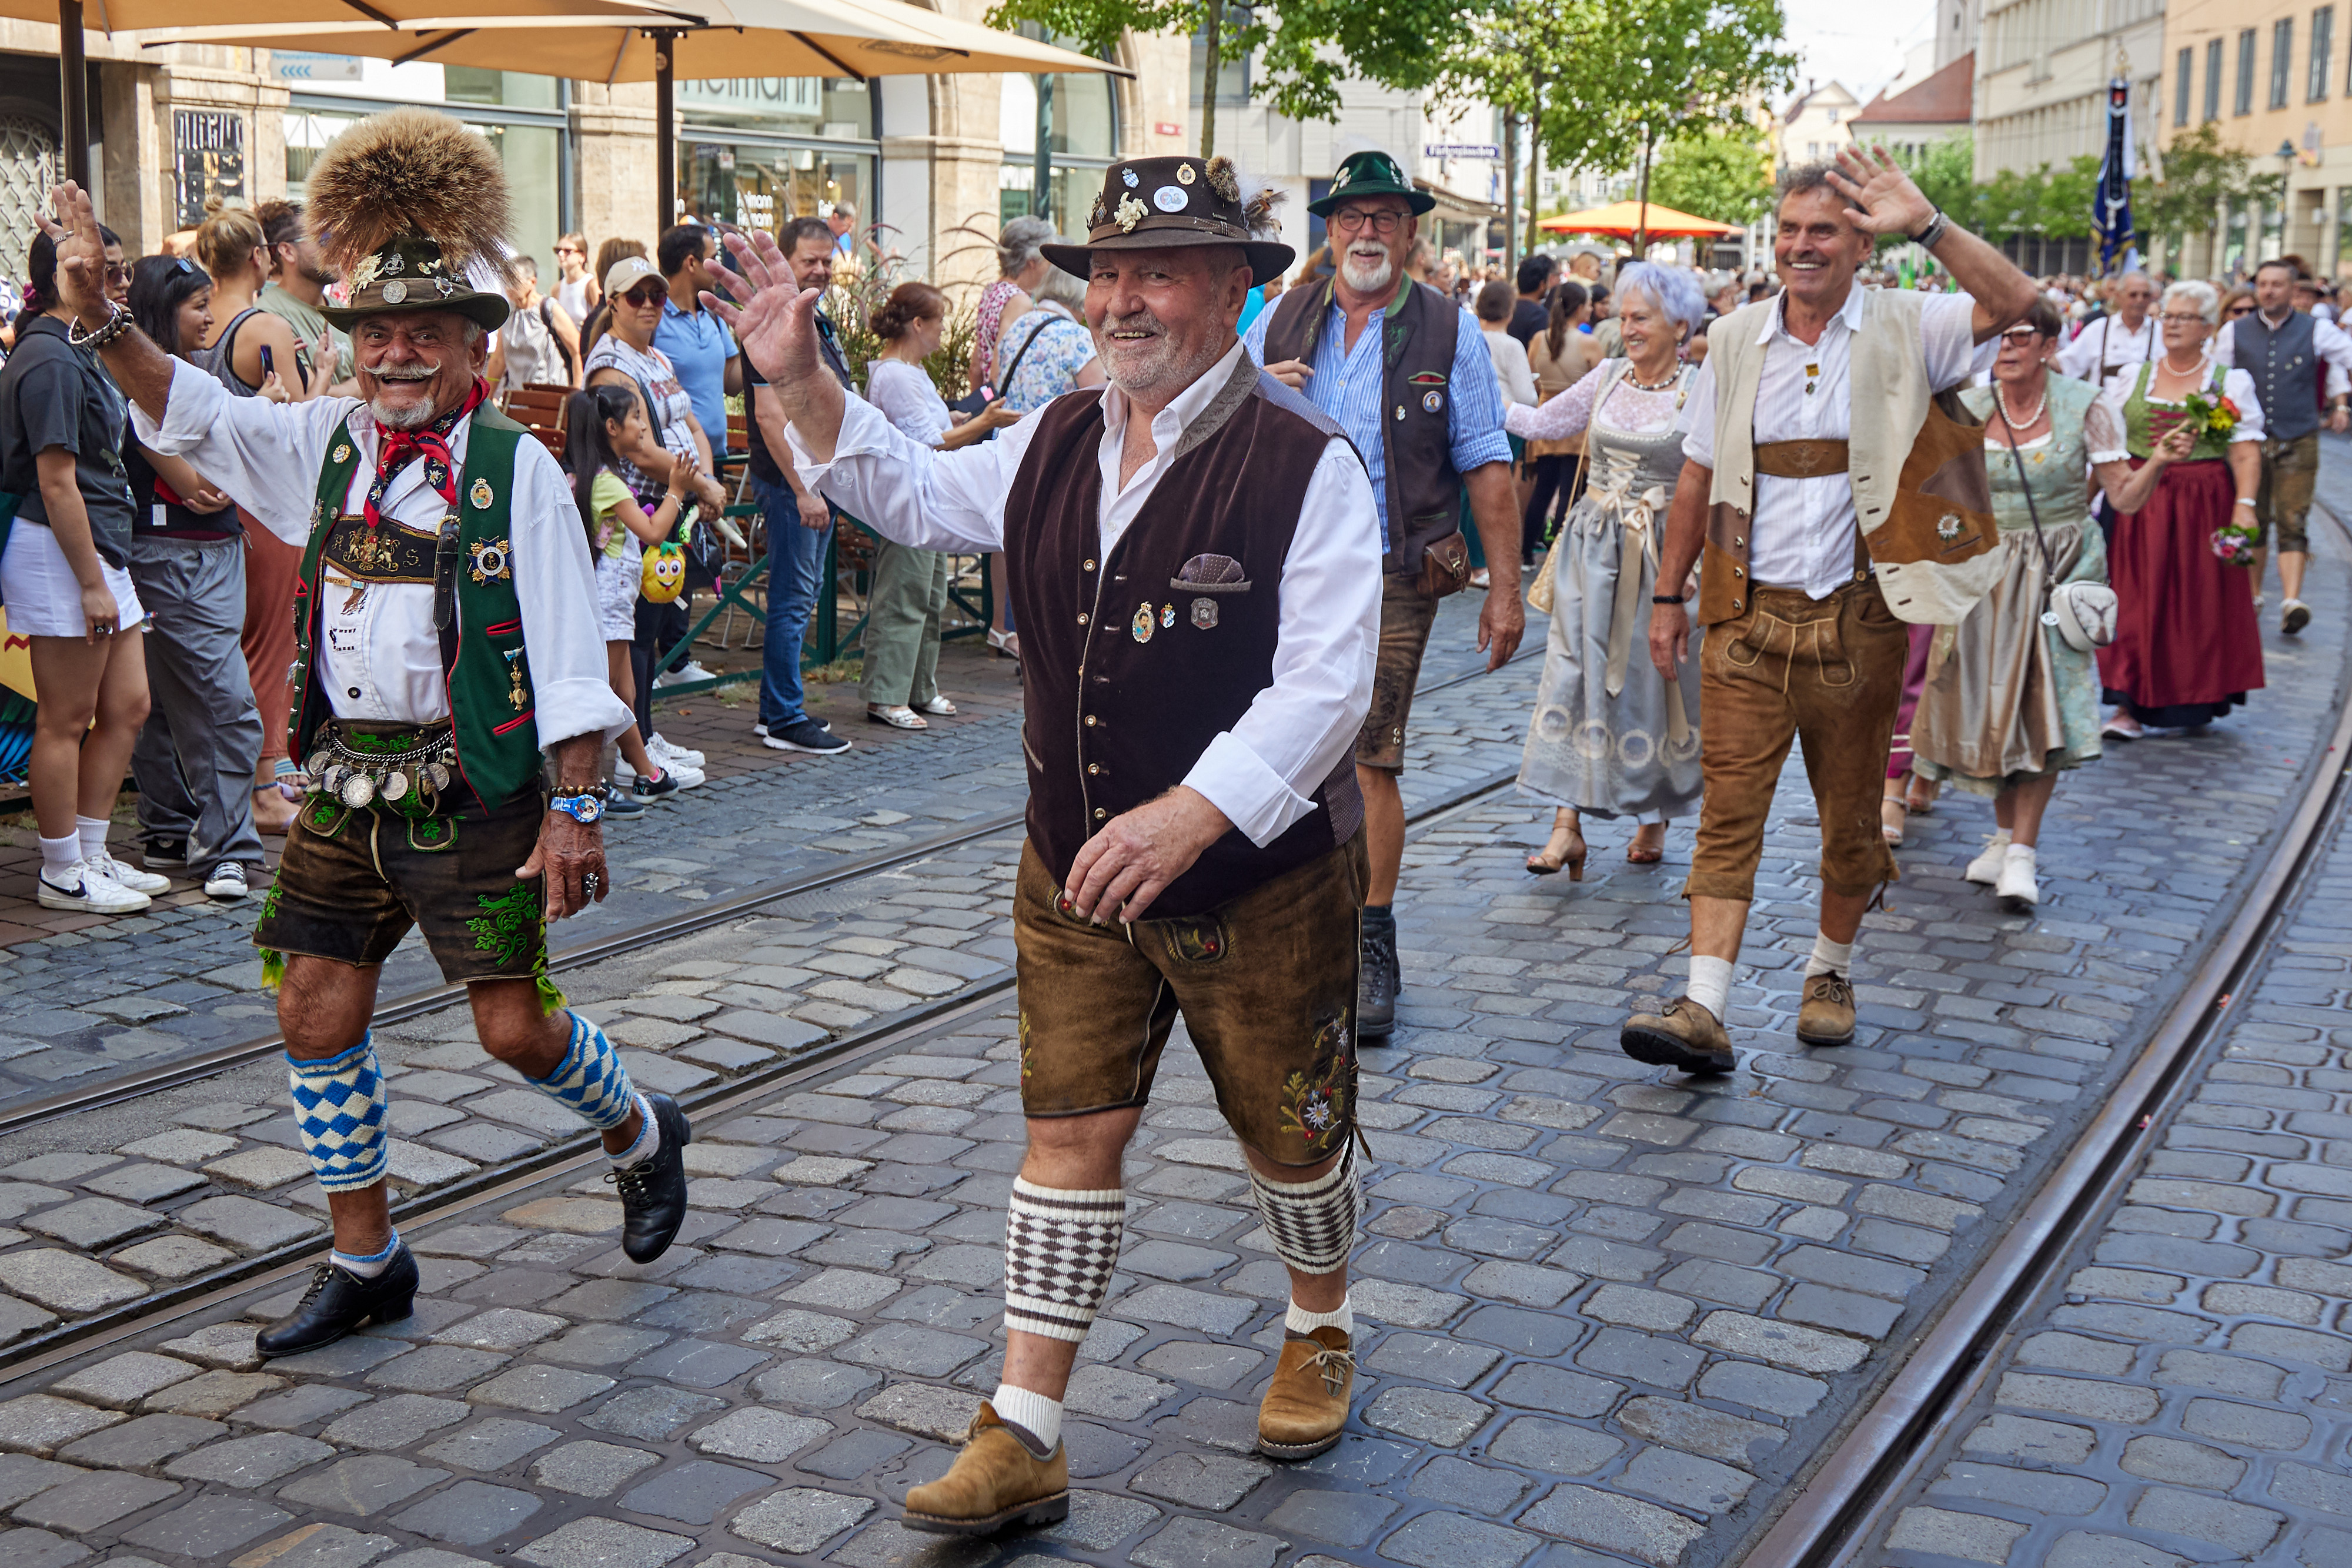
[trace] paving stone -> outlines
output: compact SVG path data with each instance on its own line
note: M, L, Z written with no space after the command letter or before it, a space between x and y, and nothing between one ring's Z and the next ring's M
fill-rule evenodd
M1542 1544L1541 1537L1458 1514L1433 1511L1418 1515L1381 1544L1381 1557L1418 1568L1513 1568Z
M1139 1471L1129 1483L1133 1490L1187 1507L1219 1511L1231 1509L1273 1472L1272 1465L1235 1456L1183 1454L1171 1454Z
M565 1445L541 1457L530 1468L530 1478L536 1484L577 1496L606 1497L642 1470L660 1462L659 1455L593 1440L583 1440Z
M62 1314L86 1316L136 1301L148 1291L143 1282L75 1253L53 1248L35 1248L0 1254L0 1287Z
M366 1516L381 1513L448 1478L449 1471L418 1465L390 1455L374 1454L342 1460L328 1469L299 1479L278 1491L280 1500L297 1505Z
M960 1441L981 1401L981 1395L921 1384L903 1383L886 1387L883 1392L858 1406L856 1413L861 1417L942 1442Z
M454 1345L432 1344L418 1349L369 1373L363 1381L374 1386L422 1393L457 1392L488 1377L511 1360L510 1356Z
M1266 1359L1263 1354L1244 1347L1180 1340L1166 1342L1142 1355L1136 1364L1144 1370L1201 1387L1223 1390L1231 1388L1255 1371Z
M150 1520L123 1534L123 1541L161 1552L174 1552L194 1559L224 1557L237 1547L294 1521L289 1514L259 1499L202 1495L172 1511Z
M46 1490L15 1510L16 1521L77 1537L95 1532L127 1516L179 1494L184 1489L175 1481L111 1471L90 1471Z
M1756 1478L1731 1467L1662 1447L1649 1447L1637 1453L1617 1479L1623 1487L1696 1511L1716 1514L1744 1501Z
M1694 1342L1807 1373L1845 1372L1861 1364L1871 1349L1866 1342L1744 1313L1719 1312L1709 1314L1691 1335Z
M200 1368L184 1361L146 1352L129 1352L103 1360L49 1385L51 1394L113 1409L130 1410L153 1393L195 1375Z
M2151 1480L2227 1492L2234 1488L2246 1472L2246 1463L2209 1446L2145 1434L2126 1443L2119 1462L2124 1470Z
M492 1351L517 1351L527 1347L569 1326L564 1319L549 1314L501 1307L478 1313L431 1336L436 1343Z
M1240 1530L1214 1521L1181 1515L1132 1551L1129 1561L1144 1568L1271 1568L1286 1543L1276 1537Z
M1905 1509L1887 1536L1888 1546L1977 1563L2006 1563L2015 1542L2027 1531L2024 1524L1979 1514L1925 1507Z
M15 1568L67 1568L89 1557L89 1548L41 1529L23 1528L13 1530L0 1530L0 1554Z
M309 1523L274 1540L264 1542L231 1562L230 1568L360 1568L397 1549L398 1543L391 1537L367 1533L330 1523Z
M667 1387L643 1387L624 1392L581 1418L582 1426L647 1442L663 1440L692 1419L724 1407L724 1400Z
M1037 1531L1037 1538L1098 1552L1106 1551L1155 1523L1162 1516L1159 1510L1133 1497L1084 1489L1073 1489L1070 1495L1070 1513L1063 1522Z
M237 1195L223 1195L204 1198L175 1211L172 1218L176 1224L250 1253L283 1247L321 1230L320 1221L273 1204Z
M592 1367L624 1364L665 1342L669 1337L661 1332L608 1323L590 1323L574 1328L559 1338L542 1343L537 1354L554 1361Z
M502 1469L559 1438L561 1433L553 1427L502 1417L490 1417L468 1427L457 1431L419 1450L420 1457L436 1464L482 1472Z
M369 1396L355 1391L312 1384L259 1399L235 1411L232 1419L236 1425L289 1430L325 1420L366 1401Z
M320 1434L326 1441L341 1447L389 1449L410 1447L430 1434L466 1420L475 1413L466 1402L413 1395L397 1395L372 1401L332 1422Z
M0 1511L10 1509L47 1490L86 1473L79 1467L25 1455L0 1455Z
M471 1389L467 1395L468 1401L543 1414L557 1414L614 1387L615 1379L562 1367L532 1364L515 1367Z
M1967 1451L2069 1468L2084 1464L2096 1444L2098 1435L2090 1428L1998 1413L1987 1418L1971 1431L1963 1446Z
M1570 1424L1532 1416L1514 1418L1487 1446L1487 1452L1496 1459L1549 1475L1560 1476L1587 1474L1598 1469L1623 1451L1625 1445L1618 1438Z
M772 1464L787 1461L792 1455L831 1435L833 1428L825 1421L756 1407L740 1408L690 1434L688 1443L698 1452Z
M481 1546L521 1526L542 1504L527 1492L468 1479L437 1492L391 1518L391 1524L430 1538L459 1545Z
M1630 1557L1657 1568L1674 1568L1692 1544L1705 1535L1706 1526L1685 1516L1639 1500L1577 1483L1559 1484L1519 1517L1520 1522L1549 1534Z
M231 1439L181 1455L163 1467L166 1475L179 1479L243 1488L259 1487L281 1479L309 1466L335 1457L336 1449L329 1443L289 1434L268 1434Z
M913 1446L908 1439L860 1427L847 1432L835 1441L796 1461L795 1468L809 1473L840 1480L856 1480ZM1070 1447L1066 1427L1065 1448Z
M809 1411L834 1410L863 1397L882 1383L882 1375L875 1370L814 1358L798 1358L761 1373L751 1384L751 1392L764 1403Z
M168 1225L169 1218L135 1205L120 1202L111 1197L92 1197L40 1211L23 1219L23 1228L48 1236L77 1249L94 1250L106 1248L131 1237Z
M48 1457L63 1447L126 1418L122 1412L94 1406L45 1394L28 1394L0 1404L0 1449Z
M841 1359L888 1372L931 1377L945 1376L988 1348L985 1342L904 1323L893 1323L877 1328L842 1346L836 1353Z
M1612 1407L1625 1392L1624 1385L1557 1367L1524 1363L1513 1366L1494 1388L1495 1397L1507 1405L1580 1416L1596 1416Z
M1467 1512L1489 1517L1505 1515L1532 1483L1526 1478L1492 1467L1475 1464L1443 1454L1425 1464L1412 1479L1411 1494L1454 1505Z
M2273 1409L2210 1398L2189 1400L2182 1414L2182 1429L2193 1435L2252 1448L2293 1451L2302 1449L2311 1440L2311 1417L2290 1411Z
M1265 1525L1294 1542L1300 1536L1345 1547L1361 1547L1369 1543L1387 1518L1396 1511L1397 1503L1378 1496L1323 1490L1302 1490L1293 1492L1265 1516Z
M1636 1435L1674 1448L1755 1469L1787 1438L1783 1429L1702 1406L1646 1396L1630 1400L1615 1414L1617 1423Z
M641 1483L618 1500L618 1506L628 1511L698 1525L709 1524L736 1500L768 1487L770 1479L758 1472L707 1460L693 1460L664 1471Z
M514 1557L541 1568L656 1568L694 1549L694 1539L606 1519L577 1519L516 1549Z
M1367 1425L1444 1447L1458 1447L1483 1427L1495 1407L1458 1394L1392 1385L1385 1388L1364 1408L1361 1418Z
M228 1249L185 1235L171 1234L121 1249L111 1255L108 1262L117 1267L130 1269L169 1281L185 1281L233 1261L236 1255Z
M2218 1546L2249 1562L2269 1547L2287 1520L2274 1511L2162 1487L2147 1490L2129 1511L2129 1521L2135 1528L2149 1532L2184 1536Z
M877 1507L874 1500L806 1487L793 1487L775 1492L735 1514L727 1528L734 1535L789 1554L809 1554L861 1521Z

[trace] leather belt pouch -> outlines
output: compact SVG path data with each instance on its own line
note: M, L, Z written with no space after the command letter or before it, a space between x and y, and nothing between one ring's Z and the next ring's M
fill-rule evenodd
M1425 548L1422 573L1422 589L1431 598L1441 598L1460 591L1467 585L1471 571L1468 545L1464 534L1457 530L1433 542Z

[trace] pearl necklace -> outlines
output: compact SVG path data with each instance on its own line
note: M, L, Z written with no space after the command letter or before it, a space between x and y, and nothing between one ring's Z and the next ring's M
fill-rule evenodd
M2013 428L2021 430L2031 427L2040 420L2046 406L2047 397L2047 384L2045 381L2042 396L2038 399L2030 414L2021 417L2011 411L2002 387L1996 382L1994 389L1996 400L2007 423Z
M2177 376L2187 376L2200 373L2204 369L2205 356L2201 350L2197 361L2188 367L2181 367L2174 363L2172 355L2168 350L2163 358L2163 368Z
M1645 392L1658 392L1673 387L1683 372L1685 367L1678 363L1668 373L1665 378L1654 384L1643 382L1633 371L1630 365L1624 379L1634 390Z

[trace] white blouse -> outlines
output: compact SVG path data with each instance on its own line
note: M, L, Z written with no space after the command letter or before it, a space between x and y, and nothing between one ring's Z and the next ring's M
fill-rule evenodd
M2126 404L2138 378L2136 374L2118 377L2101 395L2096 408L2107 411L2113 444L2101 446L2095 426L2085 426L2093 464L2127 459ZM2243 370L2225 370L2222 393L2235 404L2241 416L2231 436L2231 444L2265 439L2262 410L2251 375ZM2147 400L2152 407L2178 409L2181 402L2158 399L2151 393ZM2205 382L2210 382L2211 353L2209 341Z
M1594 400L1612 366L1605 361L1566 390L1536 406L1513 405L1506 410L1505 425L1507 433L1531 440L1570 439L1587 429L1595 414ZM1685 392L1690 382L1656 391L1643 391L1627 376L1620 378L1606 400L1609 426L1640 435L1688 427L1692 411Z
M868 368L867 399L899 430L923 444L936 446L951 428L950 410L928 373L916 365L889 358L877 358Z

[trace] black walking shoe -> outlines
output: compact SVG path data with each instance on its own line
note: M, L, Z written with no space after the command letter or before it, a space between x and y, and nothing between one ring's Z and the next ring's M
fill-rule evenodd
M148 868L181 868L190 864L190 850L188 839L184 838L159 838L149 840L142 851L142 860Z
M1400 971L1393 925L1381 931L1365 928L1361 940L1358 1012L1358 1036L1360 1040L1384 1040L1392 1034L1400 984Z
M404 1243L383 1272L371 1280L355 1276L331 1261L319 1265L301 1301L291 1312L263 1329L257 1337L256 1349L265 1358L297 1354L332 1343L370 1322L390 1323L407 1320L419 1282L418 1264Z
M669 1095L647 1090L642 1095L656 1120L662 1144L656 1154L630 1168L610 1172L605 1179L614 1185L625 1211L623 1250L631 1260L644 1265L659 1258L671 1244L686 1218L688 1185L683 1165L683 1149L692 1139L689 1121Z

